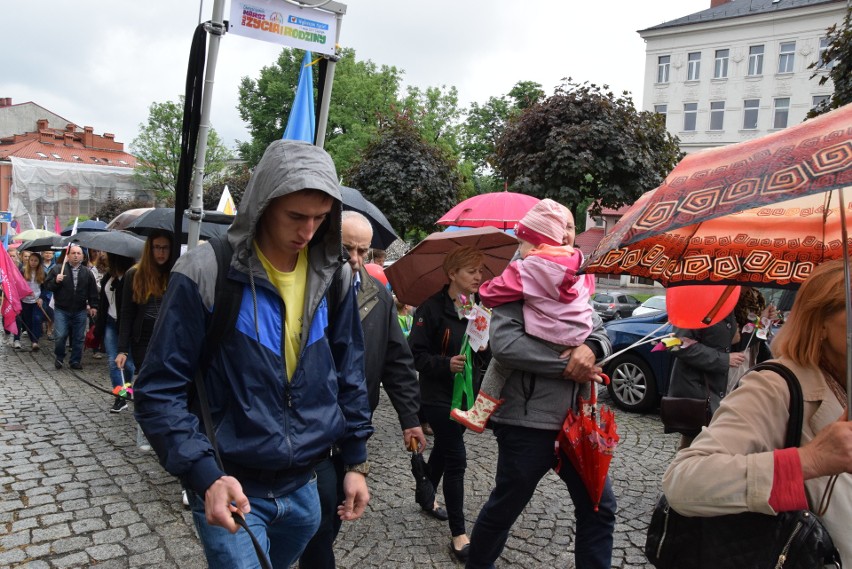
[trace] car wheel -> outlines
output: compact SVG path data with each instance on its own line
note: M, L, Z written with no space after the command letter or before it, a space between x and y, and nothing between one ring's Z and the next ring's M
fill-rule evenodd
M622 316L620 312L616 311L613 317L614 320L618 320L622 318Z
M607 367L607 371L611 380L608 386L608 392L618 407L628 411L639 412L651 410L657 401L657 386L656 379L647 364L637 356L627 354L618 358Z

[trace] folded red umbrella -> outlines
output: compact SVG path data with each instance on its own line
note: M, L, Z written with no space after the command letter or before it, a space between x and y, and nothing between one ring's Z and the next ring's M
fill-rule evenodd
M619 439L613 411L606 407L597 408L597 384L592 384L590 400L579 398L579 412L570 409L556 440L556 451L559 458L556 468L557 474L562 466L560 450L566 455L582 479L594 505L594 510L597 511L605 484L609 466ZM604 375L604 384L609 383L609 378Z

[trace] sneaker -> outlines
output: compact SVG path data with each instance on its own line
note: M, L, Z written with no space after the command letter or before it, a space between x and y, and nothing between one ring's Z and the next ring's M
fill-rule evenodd
M62 369L63 365L63 362L57 359L56 359L54 363L55 367L56 370Z
M83 368L81 364L79 363L71 363L70 366L71 369L78 370L82 370Z
M189 507L189 502L186 489L185 491L184 489L182 492L182 502L184 507L188 509Z
M34 342L33 342L31 347L32 351L39 351L40 347L38 343Z
M95 360L96 359L101 359L103 358L103 354L99 352L95 352L93 356Z
M125 399L117 396L113 405L110 410L111 413L118 413L128 408L128 405Z
M19 340L14 340L13 345L14 349L18 350L21 349L21 344Z

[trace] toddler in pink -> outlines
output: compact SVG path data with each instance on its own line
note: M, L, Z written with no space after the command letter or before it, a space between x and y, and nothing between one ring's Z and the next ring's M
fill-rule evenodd
M592 275L576 275L583 261L582 252L573 248L573 216L565 207L550 199L544 199L535 205L516 226L516 236L520 241L519 258L511 262L500 276L483 283L479 291L482 304L489 308L520 300L524 301L523 313L526 333L545 342L555 350L561 351L567 348L581 345L592 331L592 309L589 300L595 288ZM469 411L451 410L451 417L471 430L482 433L488 420L502 402L500 395L511 370L499 363L499 354L494 353L474 404Z

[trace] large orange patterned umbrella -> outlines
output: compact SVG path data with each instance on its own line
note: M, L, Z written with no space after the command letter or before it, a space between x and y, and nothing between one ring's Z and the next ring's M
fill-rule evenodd
M830 113L758 139L693 154L683 159L660 187L643 195L600 243L584 267L587 272L636 275L658 280L666 286L688 284L744 284L785 287L798 286L818 263L843 256L841 210L850 219L851 203L838 207L843 188L852 185L852 104Z

